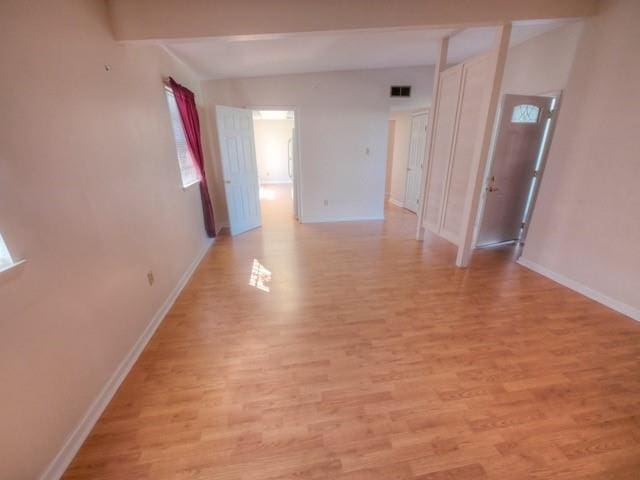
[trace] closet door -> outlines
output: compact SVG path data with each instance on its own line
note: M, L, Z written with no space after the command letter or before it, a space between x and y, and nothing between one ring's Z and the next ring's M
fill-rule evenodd
M481 105L487 90L487 82L490 64L488 55L483 55L465 63L463 68L457 124L447 178L443 203L444 207L440 233L443 237L456 244L459 242L464 204L467 193L470 169L479 131Z
M434 116L434 129L431 160L428 166L429 170L427 183L426 204L424 215L424 226L435 233L440 233L440 228L443 208L448 167L450 159L455 128L457 109L463 66L458 65L444 71L440 75L440 86L438 95L437 110Z
M425 155L426 139L427 112L412 115L408 165L407 169L405 191L404 208L416 213L419 203L420 189Z

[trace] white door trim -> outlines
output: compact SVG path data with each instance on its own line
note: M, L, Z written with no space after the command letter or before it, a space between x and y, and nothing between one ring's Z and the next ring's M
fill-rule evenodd
M256 110L277 111L294 111L294 154L293 163L294 167L293 182L294 208L294 212L299 223L304 223L304 218L302 196L303 189L302 176L303 164L301 156L301 141L300 128L301 124L299 108L295 106L287 105L249 105L241 107L254 111Z

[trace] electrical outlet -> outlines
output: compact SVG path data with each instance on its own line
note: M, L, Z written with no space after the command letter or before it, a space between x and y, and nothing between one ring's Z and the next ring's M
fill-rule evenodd
M155 278L154 280L154 275L153 271L149 271L147 274L147 277L149 285L151 286L154 284Z
M324 205L325 207L328 206L328 201L326 198L324 201Z

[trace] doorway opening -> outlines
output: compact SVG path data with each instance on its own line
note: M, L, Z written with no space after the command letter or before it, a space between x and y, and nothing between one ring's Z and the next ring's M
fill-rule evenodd
M297 144L296 112L294 108L241 108L222 106L216 106L218 136L224 179L230 231L233 236L261 226L265 222L269 223L280 222L291 223L299 218L300 207L299 198L299 166Z
M507 244L524 245L537 194L541 183L546 158L551 141L559 107L560 93L535 96L506 94L503 98L492 149L491 160L485 173L485 189L481 199L479 216L480 222L476 225L475 238L476 248L484 248Z
M391 204L404 209L408 213L416 214L420 206L420 190L426 156L426 141L427 125L429 114L428 109L421 108L409 110L396 110L391 113L389 123L387 162L387 201Z
M260 201L263 221L291 218L297 218L294 189L295 116L295 112L291 110L283 110L261 109L253 111L253 122Z
M414 213L417 213L420 200L420 187L426 150L427 122L428 115L426 111L420 111L412 115L410 136L409 153L407 165L405 190L404 207Z

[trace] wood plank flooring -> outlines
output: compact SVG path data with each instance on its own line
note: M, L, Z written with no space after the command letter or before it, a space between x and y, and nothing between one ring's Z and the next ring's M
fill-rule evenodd
M513 262L514 252L508 248L478 251L469 270L454 268L455 249L449 243L429 236L423 245L413 240L415 216L390 206L385 221L298 225L290 220L289 200L275 187L275 198L263 200L265 227L235 238L220 237L159 329L63 478L68 479L335 480L581 479L636 480L640 478L640 325Z

